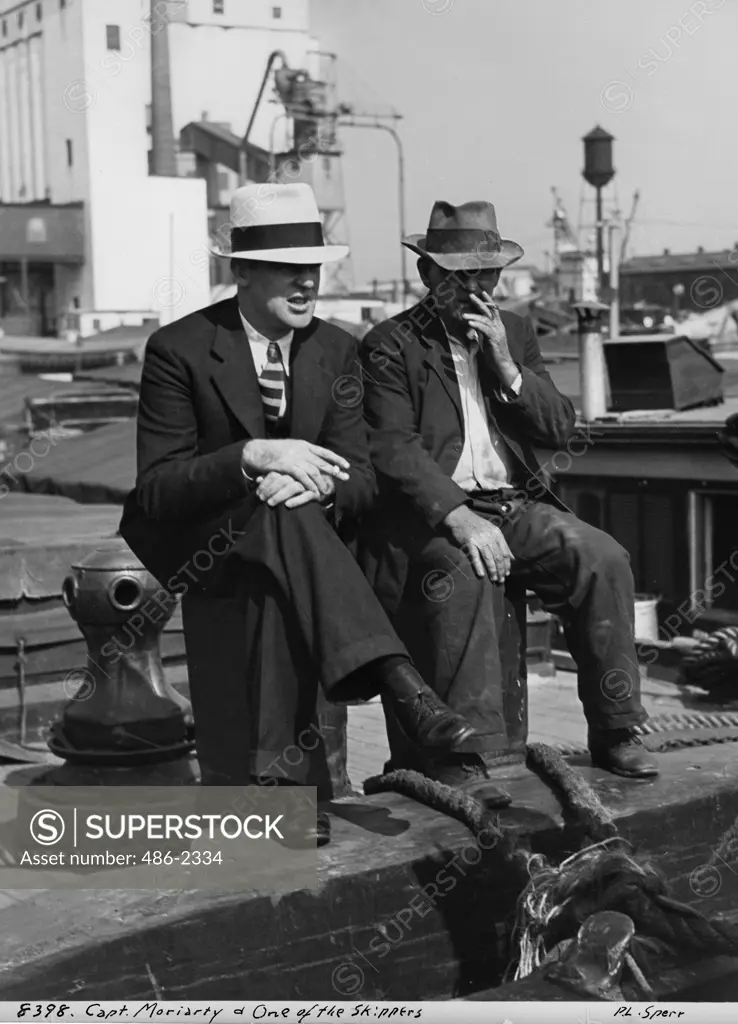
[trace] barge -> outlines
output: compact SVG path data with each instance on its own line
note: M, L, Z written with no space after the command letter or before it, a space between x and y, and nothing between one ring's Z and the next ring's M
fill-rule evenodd
M732 999L736 994L738 901L738 787L738 693L722 692L719 704L684 695L682 721L668 721L656 686L655 661L645 671L653 720L644 742L660 752L661 776L652 781L621 780L592 767L580 743L556 743L617 833L618 838L664 899L675 901L685 927L711 927L721 942L661 945L645 961L635 953L647 939L632 902L585 906L575 927L556 945L538 950L543 961L520 971L520 897L525 886L511 851L527 851L528 864L556 871L602 840L551 779L523 763L500 764L492 774L513 801L484 820L498 841L486 844L447 802L443 810L390 788L361 794L362 775L346 776L345 746L325 797L333 817L332 842L317 852L316 885L264 893L254 884L220 890L2 890L0 897L0 999L109 1000L293 999L298 1000L643 1000ZM61 647L53 640L37 678L24 680L26 744L5 749L2 786L23 793L61 778L97 785L190 785L197 782L197 764L190 753L171 763L127 769L79 766L76 775L44 745L49 726L58 721L69 698L54 660ZM167 685L186 699L187 676L180 620L173 616L161 637ZM675 414L699 444L716 455L712 414ZM607 427L598 451L607 463L636 427L622 421ZM85 670L83 640L65 641L66 673ZM7 659L6 703L17 707L18 678ZM543 676L530 684L533 704L558 680ZM576 459L583 476L591 467L593 451ZM697 580L704 567L690 556L690 572ZM657 565L638 568L647 584ZM336 720L339 740L345 735L345 721ZM653 427L637 425L651 443ZM640 448L634 472L644 473Z

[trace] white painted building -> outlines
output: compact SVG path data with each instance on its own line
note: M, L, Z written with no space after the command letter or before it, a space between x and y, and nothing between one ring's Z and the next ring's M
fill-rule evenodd
M593 253L574 250L560 253L557 274L557 283L560 296L567 301L594 301L598 298L597 277L597 259Z
M201 0L189 0L172 13L169 34L173 116L175 135L187 124L201 119L221 124L241 138L245 133L270 54L281 50L292 68L306 68L316 75L318 68L317 52L320 44L309 33L309 0ZM270 101L272 90L267 88L251 134L251 141L264 148L277 151L285 148L286 125L282 106Z
M522 299L531 296L535 291L535 268L528 265L514 264L502 270L499 286L501 294L510 299Z
M206 186L200 177L154 177L149 174L151 79L150 0L0 0L0 324L7 334L54 334L76 321L82 334L151 318L166 323L210 302ZM308 32L308 0L160 0L168 23L174 139L186 123L205 117L243 135L271 51L282 50L293 67L307 66L316 47ZM282 128L274 122L279 109L266 103L254 128L253 141L265 147ZM180 159L180 174L192 173L191 161ZM223 180L224 191L233 187L233 180Z

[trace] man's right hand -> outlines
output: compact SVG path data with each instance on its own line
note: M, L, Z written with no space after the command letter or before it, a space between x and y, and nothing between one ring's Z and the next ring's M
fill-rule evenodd
M256 439L246 443L243 448L242 465L246 474L250 476L265 476L271 472L288 475L296 480L306 489L322 496L320 476L324 474L339 480L349 480L349 463L343 458L327 449L303 440L293 439Z
M510 572L513 556L500 528L462 505L448 514L443 521L458 546L464 551L471 562L476 575L482 579L486 574L492 582L504 582Z
M321 476L321 488L322 492L320 496L313 491L305 488L296 480L287 474L277 473L272 471L264 477L257 477L257 497L271 507L283 504L288 508L295 508L313 501L326 502L335 494L335 478L325 475Z

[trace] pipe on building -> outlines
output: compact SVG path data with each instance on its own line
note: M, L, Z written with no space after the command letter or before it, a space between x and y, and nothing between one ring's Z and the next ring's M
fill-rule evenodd
M700 531L699 524L700 517L699 513L700 505L698 493L694 490L689 490L687 497L687 506L688 554L689 562L690 612L696 611L696 592L699 586L700 576L699 540Z
M151 171L152 175L173 177L177 176L177 164L173 125L168 36L168 8L158 0L151 0L151 74L152 96L151 110L152 156Z
M289 67L285 54L280 50L275 50L270 54L255 102L243 137L239 163L239 185L243 186L247 181L247 155L246 148L259 108L261 101L275 61L280 59L284 68Z
M609 335L611 340L618 338L620 333L619 326L620 310L619 287L619 266L617 252L617 240L619 229L617 224L611 223L609 227L609 290L610 314L609 318L610 324Z
M607 413L607 375L602 338L602 315L609 308L600 302L584 301L573 306L578 318L581 403L582 420L589 422L602 417Z

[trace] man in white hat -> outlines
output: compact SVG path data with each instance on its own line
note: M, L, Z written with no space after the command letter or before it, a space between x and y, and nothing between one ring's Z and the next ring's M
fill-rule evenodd
M479 200L458 206L443 201L434 204L427 232L403 243L419 255L418 270L430 294L416 306L375 327L364 340L365 411L372 434L372 454L380 491L376 529L368 531L373 560L365 559L367 571L417 664L441 698L471 721L477 732L465 754L403 753L401 737L393 737L393 767L420 767L437 780L485 793L489 788L487 767L505 745L505 724L495 608L506 579L537 594L546 608L562 618L570 651L578 665L579 692L589 727L589 747L595 763L619 775L643 778L657 774L656 766L633 729L647 717L640 701L640 680L633 636L633 580L627 553L611 536L575 518L547 486L533 447L562 448L575 431L573 404L558 392L545 368L531 320L498 309L492 297L502 270L524 255L519 244L501 237L493 205Z
M409 739L423 748L453 751L473 732L463 717L450 711L422 681L348 548L360 515L374 501L375 485L361 403L362 391L356 343L347 333L314 317L322 263L344 257L346 246L325 246L318 208L311 189L305 184L263 184L238 188L231 201L231 249L216 253L230 259L238 294L159 329L149 340L143 369L138 417L138 475L121 524L121 533L139 558L170 592L189 595L183 604L197 750L204 782L226 785L259 781L304 783L306 765L283 756L314 715L318 680L330 700L365 699L379 692L392 705ZM305 836L306 841L328 842L329 822L323 813Z

